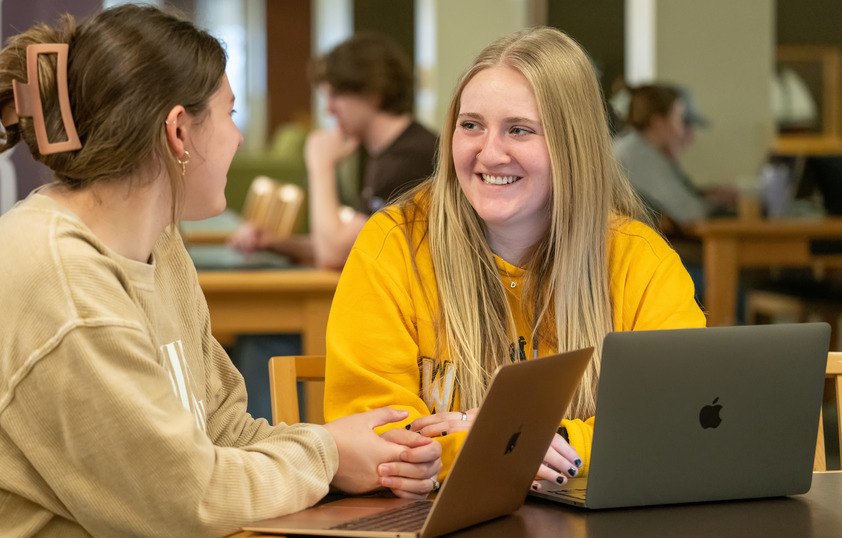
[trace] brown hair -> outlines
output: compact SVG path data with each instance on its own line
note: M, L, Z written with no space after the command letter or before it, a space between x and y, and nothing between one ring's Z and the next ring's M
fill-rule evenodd
M216 39L175 14L152 7L123 5L99 13L78 26L72 16L65 14L55 28L41 24L11 38L0 53L0 109L13 101L12 79L27 83L26 46L40 43L65 43L69 45L67 76L72 115L82 144L81 149L46 155L40 155L31 118L21 116L19 124L8 126L0 152L8 150L21 140L26 142L34 158L53 170L58 181L70 189L80 189L99 181L132 177L145 166L165 164L173 187L174 212L180 198L180 168L167 143L164 121L173 106L182 105L190 115L201 120L206 112L209 98L218 88L224 74L226 59L225 51ZM57 97L55 55L39 55L38 75L47 131L51 140L60 140L65 136Z
M654 116L666 117L670 112L675 102L681 98L681 93L677 88L665 85L646 85L630 89L630 99L628 112L627 123L637 130L642 131L647 130Z
M310 67L310 78L314 84L328 83L335 92L365 95L377 95L381 99L380 110L397 115L412 112L414 96L413 76L409 60L398 44L388 37L371 32L360 32L338 45L327 54L314 60Z

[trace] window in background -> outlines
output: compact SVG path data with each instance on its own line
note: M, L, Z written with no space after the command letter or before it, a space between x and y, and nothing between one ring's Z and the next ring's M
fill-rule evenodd
M316 56L327 52L353 34L353 7L352 0L315 0L313 16L313 51ZM326 113L326 98L318 90L312 94L314 99L313 107L316 127L331 128L335 126L335 121L333 117Z
M196 23L221 41L226 50L228 57L226 72L231 86L236 99L234 120L241 131L246 131L250 115L247 86L246 25L245 0L195 0L195 15Z

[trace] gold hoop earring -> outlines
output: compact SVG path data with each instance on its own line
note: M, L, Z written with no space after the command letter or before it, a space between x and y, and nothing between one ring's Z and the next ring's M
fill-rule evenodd
M177 162L181 165L182 169L182 176L183 178L186 174L186 166L189 162L190 161L190 157L189 153L186 149L182 156L183 157L177 158Z

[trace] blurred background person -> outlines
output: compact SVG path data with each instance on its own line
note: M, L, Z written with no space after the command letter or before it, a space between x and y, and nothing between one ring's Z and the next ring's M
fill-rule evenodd
M278 239L271 238L258 227L250 223L244 223L229 241L230 247L242 252L270 250L289 257L299 263L313 262L318 268L341 269L359 232L370 216L385 205L386 201L412 187L432 174L437 136L413 119L414 85L409 59L391 38L371 32L360 32L311 63L311 79L327 97L327 111L336 118L336 128L312 131L304 147L309 189L309 235ZM270 356L301 354L301 344L299 335L239 335L231 351L231 358L244 376L249 394L249 412L255 416L271 418L271 406L267 362ZM358 149L362 149L361 166L362 187L354 208L341 205L336 167Z
M707 127L707 120L696 110L689 90L676 86L661 84L651 84L628 89L625 97L612 97L612 103L627 103L627 110L619 112L624 119L625 127L614 143L615 155L633 187L680 256L695 285L697 302L702 306L704 301L704 278L700 241L683 233L688 225L715 216L735 215L738 191L733 187L725 186L702 189L695 185L679 163L679 158L695 139L695 127ZM737 319L742 319L742 299L739 299Z
M672 224L682 227L715 214L733 214L736 202L736 189L725 187L702 189L696 187L679 163L679 158L695 140L695 128L707 126L707 121L696 111L689 90L659 83L628 89L628 109L624 117L625 129L617 138L614 145L615 154L633 186L655 218L660 220L668 233Z
M341 269L360 230L371 215L385 205L386 201L432 175L437 136L413 119L414 83L409 60L397 44L388 37L372 32L359 32L311 63L311 79L327 97L327 112L336 118L336 128L313 131L305 144L305 159L308 176L310 234L307 238L271 239L253 224L244 224L229 242L234 249L244 252L267 249L304 261L311 259L318 268ZM361 149L361 190L353 208L341 205L337 183L337 165Z

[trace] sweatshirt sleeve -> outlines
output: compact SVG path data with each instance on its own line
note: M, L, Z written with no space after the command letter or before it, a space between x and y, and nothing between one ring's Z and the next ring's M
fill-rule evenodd
M578 475L580 477L586 477L588 473L591 453L594 423L595 419L592 417L585 421L578 419L562 421L562 426L566 428L568 436L569 444L574 447L581 458L583 462Z
M231 533L250 521L292 512L313 504L327 492L338 462L335 444L323 427L299 425L282 428L250 444L238 447L216 446L205 432L205 427L175 395L173 388L175 381L158 361L146 334L135 327L91 324L69 330L51 351L45 353L16 388L14 398L2 415L3 426L67 513L62 515L76 521L93 535L216 536Z

